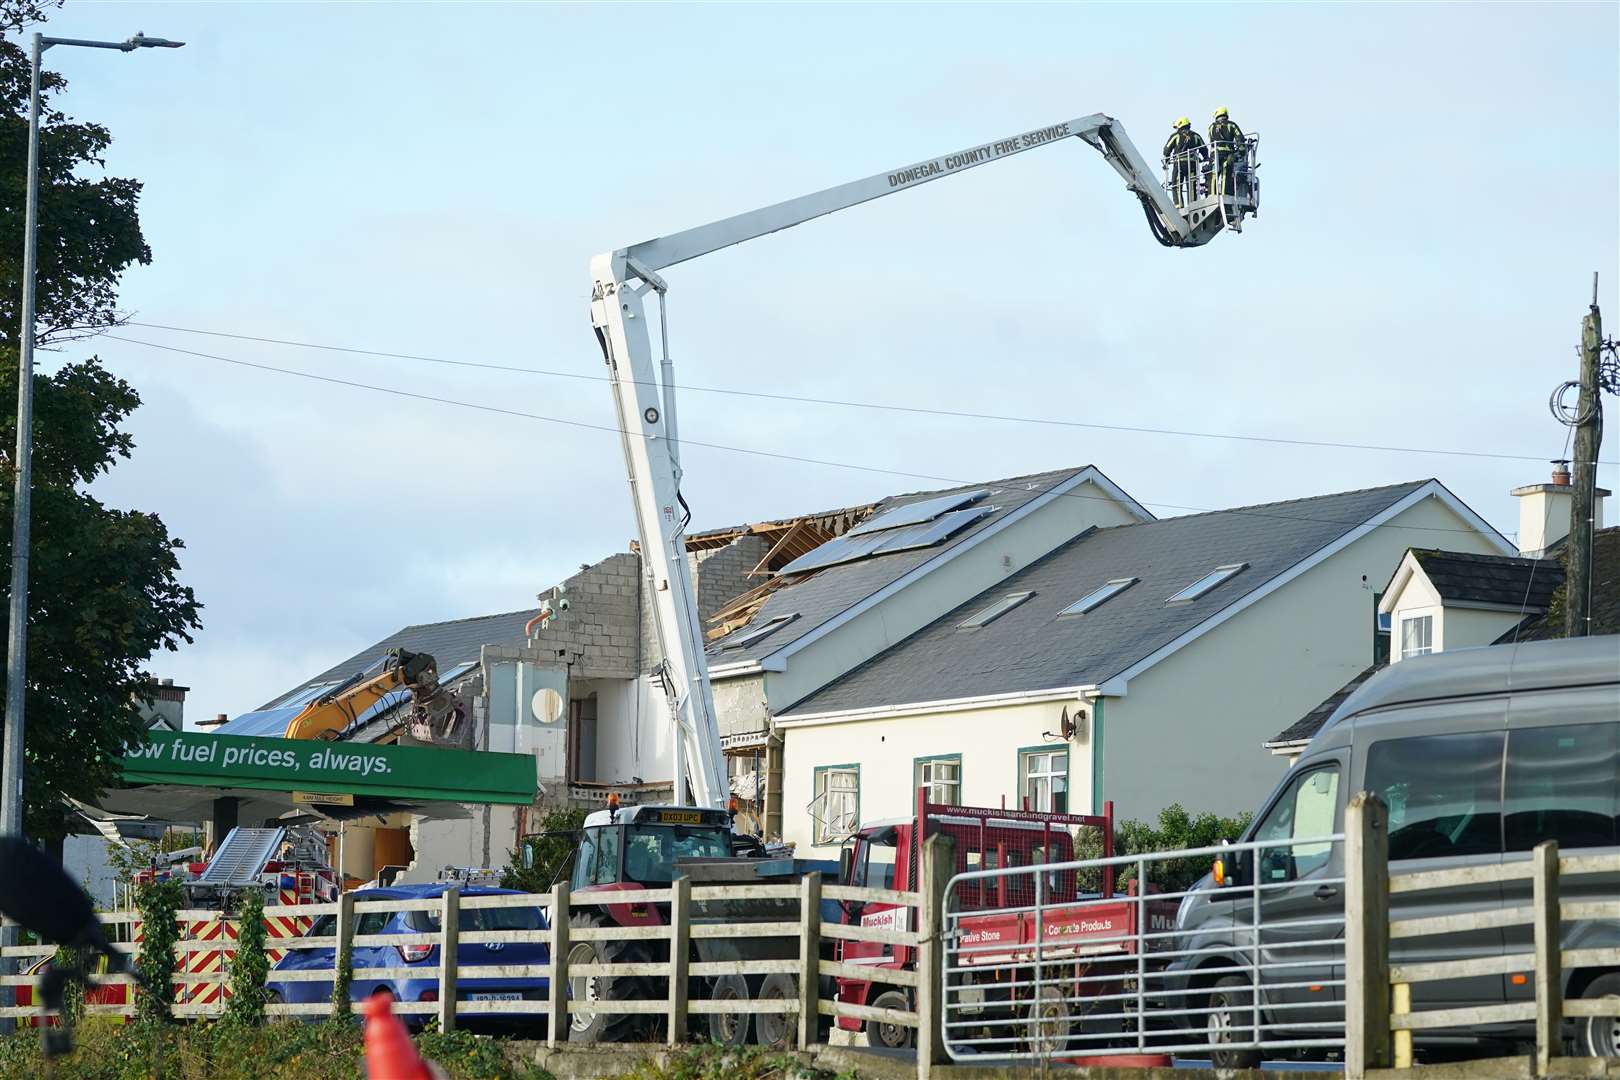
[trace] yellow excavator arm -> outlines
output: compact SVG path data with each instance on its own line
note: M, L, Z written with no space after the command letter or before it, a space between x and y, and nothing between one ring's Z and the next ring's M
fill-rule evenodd
M387 694L403 687L410 689L418 699L425 699L438 689L437 661L431 655L395 649L388 653L383 671L369 678L358 674L312 701L287 723L285 738L335 741L362 714Z

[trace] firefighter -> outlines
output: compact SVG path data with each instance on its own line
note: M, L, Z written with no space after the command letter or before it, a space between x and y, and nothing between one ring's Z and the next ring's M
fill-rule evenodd
M1178 207L1197 199L1200 164L1208 160L1208 151L1203 139L1192 129L1188 118L1182 117L1175 122L1174 131L1164 146L1163 162L1170 169L1171 193Z
M1227 107L1221 107L1214 111L1213 121L1208 130L1209 136L1208 145L1214 156L1214 167L1212 182L1216 191L1222 195L1235 191L1235 184L1241 173L1246 145L1243 133L1237 124L1230 120Z

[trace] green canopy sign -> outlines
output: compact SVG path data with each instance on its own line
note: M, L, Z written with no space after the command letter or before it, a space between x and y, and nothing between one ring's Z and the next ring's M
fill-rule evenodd
M209 733L152 731L146 744L127 748L121 765L124 785L163 784L384 797L422 801L528 805L536 793L535 762L530 755L430 748L221 735Z

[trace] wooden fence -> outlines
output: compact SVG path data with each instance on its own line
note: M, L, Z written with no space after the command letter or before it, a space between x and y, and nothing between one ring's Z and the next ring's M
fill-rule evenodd
M1534 1021L1537 1073L1545 1075L1553 1058L1563 1053L1563 1019L1620 1016L1620 999L1565 999L1565 970L1620 969L1620 947L1563 949L1562 923L1620 918L1620 898L1607 902L1560 902L1561 878L1589 874L1620 875L1620 855L1559 856L1557 841L1545 841L1534 849L1530 860L1389 875L1388 864L1387 809L1378 798L1362 792L1352 799L1346 811L1346 1073L1355 1077L1377 1067L1411 1068L1413 1032ZM1391 941L1531 925L1534 943L1529 951L1422 963L1391 964ZM1532 973L1534 999L1471 1007L1412 1011L1412 984L1522 971ZM1391 897L1484 884L1499 884L1530 879L1533 903L1518 907L1485 907L1477 911L1418 918L1390 919Z
M664 888L575 896L563 884L544 894L461 895L454 887L435 897L367 901L350 892L333 903L265 907L266 919L335 916L329 934L269 940L267 952L330 948L338 958L352 947L438 945L438 962L350 968L361 992L380 979L437 979L438 1001L395 1001L396 1013L436 1019L442 1030L453 1030L461 1019L505 1015L546 1016L548 1045L569 1041L569 1016L584 1014L648 1014L662 1019L668 1044L687 1041L691 1016L717 1014L783 1017L785 1043L805 1049L816 1043L824 1015L916 1028L922 1074L943 1057L939 1041L941 968L940 911L953 860L948 839L932 838L926 846L921 893L826 884L816 872L790 883L694 885L685 877ZM223 1015L233 946L217 939L177 941L177 1002L201 984L218 989L206 1003L176 1003L172 1014L188 1019ZM887 1009L841 1002L820 994L822 976L862 979L907 990L913 1008ZM826 958L823 941L861 941L917 950L913 969L890 969ZM471 979L548 978L547 1000L467 1000L456 993L460 977ZM572 1000L569 987L603 975L641 977L663 983L663 996L625 1000ZM549 958L536 964L458 965L458 944L544 943ZM570 962L573 945L608 941L660 942L666 959L630 962ZM542 908L544 930L462 930L461 912L512 907ZM704 996L717 977L791 975L795 992L751 999ZM822 920L822 899L848 903L897 905L908 915L892 921L911 930ZM412 911L437 916L438 929L428 932L356 934L362 915ZM793 906L794 917L756 921L708 917L705 908L731 908L761 901ZM331 1015L334 1005L325 1001L270 1003L265 1012L276 1017ZM732 941L734 952L788 952L788 957L703 960L701 942ZM132 976L116 975L106 982L127 987L117 1002L87 1005L86 1012L134 1015ZM334 967L272 970L270 983L333 982ZM53 945L7 946L2 954L30 965L55 953ZM647 911L642 925L618 925L599 915L605 904ZM114 937L132 938L137 914L117 913L102 917ZM206 972L186 973L186 958L202 950L221 952L220 962ZM176 914L181 928L228 917L218 911L186 910ZM0 1008L0 1016L25 1018L39 1014L35 1005ZM33 986L35 975L0 976L0 985ZM114 947L133 954L140 946L128 939ZM770 949L751 949L749 942L775 941ZM651 913L668 904L668 921Z

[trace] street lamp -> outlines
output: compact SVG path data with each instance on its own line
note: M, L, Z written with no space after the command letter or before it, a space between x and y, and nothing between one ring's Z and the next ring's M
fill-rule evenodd
M35 328L36 221L37 217L40 74L42 53L54 45L132 51L143 48L179 48L185 43L136 34L122 43L50 37L35 33L32 37L28 151L21 308L15 492L6 697L4 720L3 766L0 770L0 835L22 835L23 752L31 508L32 381Z

